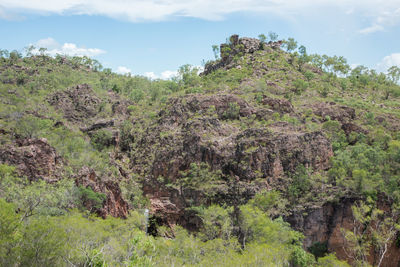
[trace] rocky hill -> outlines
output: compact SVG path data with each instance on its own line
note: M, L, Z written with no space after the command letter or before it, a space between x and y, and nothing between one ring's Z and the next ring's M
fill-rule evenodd
M211 222L206 220L207 208L221 207L229 218L229 238L234 237L243 250L246 246L246 239L250 234L245 225L245 207L252 207L275 222L282 220L289 223L292 229L305 234L301 246L317 259L332 253L339 259L355 265L368 263L374 266L397 266L400 262L398 211L400 200L400 89L391 75L379 74L364 67L358 67L351 70L343 58L307 54L303 46L295 53L288 41L272 41L267 43L261 40L233 35L226 44L221 44L219 59L207 63L202 74L189 65L182 66L176 79L167 81L117 75L107 70L99 71L91 59L40 56L1 58L0 75L1 86L0 125L0 164L15 167L15 176L32 183L43 181L56 193L61 183L72 182L62 195L72 197L61 200L59 195L51 197L58 200L49 204L43 199L27 207L24 198L6 190L0 191L0 197L12 202L27 215L36 211L56 216L74 208L101 216L127 218L134 212L150 209L150 220L145 230L155 236L179 237L179 225L201 238L209 225L219 230L206 240L223 239L222 224L217 217ZM290 266L308 266L301 263L291 256ZM25 183L21 188L31 188Z

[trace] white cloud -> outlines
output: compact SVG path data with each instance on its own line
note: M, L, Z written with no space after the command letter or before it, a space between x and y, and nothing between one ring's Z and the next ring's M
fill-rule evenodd
M38 53L38 48L45 48L47 49L46 53L52 56L56 55L57 54L73 56L84 56L93 57L102 54L106 53L107 52L103 50L98 48L92 48L78 47L76 44L72 43L65 43L61 45L57 41L50 37L48 38L42 39L33 44L37 49L32 52L37 53Z
M312 12L319 8L326 8L329 12L333 8L339 8L345 14L356 14L366 17L371 25L360 31L367 33L380 28L370 28L375 25L383 27L393 22L390 21L398 21L399 14L399 0L387 0L383 1L371 0L293 0L221 0L217 1L211 0L117 0L110 1L106 0L0 0L0 6L3 6L9 12L32 13L44 15L52 14L67 15L98 15L132 21L141 21L146 20L157 21L169 19L172 17L192 17L211 20L217 20L222 19L227 15L236 12L251 12L264 13L286 16L301 14L305 14Z
M374 18L374 20L371 26L365 28L360 30L360 33L367 34L376 32L380 31L384 31L386 27L389 27L394 26L400 23L400 10L399 3L397 3L397 5L390 8L390 5L386 8L378 8L377 14Z
M159 77L153 72L146 72L145 71L144 76L150 79L156 79Z
M161 79L170 79L178 75L178 72L177 71L173 71L165 70L167 71L163 71L161 74Z
M128 68L124 66L119 66L116 71L116 73L122 74L126 74L131 73L131 69Z
M384 29L385 28L381 25L374 24L374 25L368 27L360 30L359 32L363 34L368 34L380 31L383 31Z
M159 75L154 72L146 72L142 75L150 79L160 79L167 80L172 78L178 75L178 72L176 71L167 70L160 73L162 74Z
M12 21L16 21L24 19L22 17L18 15L13 12L7 11L4 7L0 5L0 19Z
M386 72L388 68L393 67L391 66L396 66L400 67L400 53L393 53L393 54L386 56L382 59L382 61L377 64L377 70L382 72Z

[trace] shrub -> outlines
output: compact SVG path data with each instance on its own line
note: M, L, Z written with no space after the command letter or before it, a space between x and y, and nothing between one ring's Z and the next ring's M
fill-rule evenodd
M91 143L93 146L95 148L100 151L109 146L112 144L112 137L113 139L112 133L111 131L103 129L102 129L95 131L96 132L90 134L91 136Z
M223 113L223 117L224 119L228 119L232 120L237 119L239 118L240 108L240 107L236 102L232 102L230 103L229 104L228 109Z
M298 80L293 81L294 91L296 94L300 94L305 91L308 87L309 86L308 82L305 81L301 79L296 79Z
M101 208L107 196L103 193L99 193L95 192L89 187L87 187L79 186L78 191L79 189L79 194L81 201L82 206L87 208L90 212L92 212Z
M310 71L306 71L304 74L304 75L307 80L308 81L312 80L315 76L315 75L314 73Z

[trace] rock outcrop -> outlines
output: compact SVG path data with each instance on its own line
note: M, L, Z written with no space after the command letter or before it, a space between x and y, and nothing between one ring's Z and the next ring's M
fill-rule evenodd
M75 122L82 122L87 119L95 117L98 114L101 102L101 101L96 95L91 87L87 84L81 84L64 91L57 92L50 96L48 100L50 104L54 106L63 112L65 118L70 121Z
M267 105L273 110L278 112L282 114L286 113L290 113L294 112L294 108L293 106L288 100L284 99L271 98L271 97L264 96L262 100L262 104Z
M342 233L342 229L353 230L354 226L354 219L352 209L353 204L360 199L356 198L342 198L338 203L326 203L319 207L311 208L305 211L301 211L293 214L285 219L291 224L293 228L304 233L305 237L304 244L304 248L309 248L316 244L325 244L328 252L334 252L339 259L346 260L351 262L351 259L344 249L347 247L345 238ZM398 266L400 263L400 248L396 244L395 239L388 244L388 249L381 266L386 267ZM378 208L388 213L387 215L391 217L390 204L382 199L378 203ZM368 261L376 266L378 259L378 254L371 248L368 258Z
M314 113L319 116L324 120L326 120L328 115L331 120L336 120L342 123L345 123L350 122L356 118L356 115L355 110L356 109L345 106L337 105L335 102L323 103L322 102L317 104L312 107Z
M135 136L135 149L132 153L131 167L134 172L140 173L145 177L143 189L152 202L153 210L168 224L172 225L176 223L191 220L185 212L189 201L194 201L198 204L205 204L209 201L223 203L232 197L243 204L262 188L284 186L280 178L291 172L295 171L299 164L317 170L324 170L329 168L329 159L333 155L331 144L321 131L306 133L297 130L286 123L270 128L251 128L243 130L232 122L242 117L248 118L255 113L255 120L262 109L253 106L236 95L226 94L220 94L213 97L202 95L191 95L180 98L172 99L167 109L160 111L158 122L153 126L148 127L145 132ZM215 199L207 199L201 190L180 188L176 186L167 186L167 184L178 185L184 171L188 171L192 163L205 163L211 172L221 170L218 186L212 188ZM234 177L238 178L240 189L233 197L230 192ZM273 115L273 111L266 109L264 120ZM263 183L254 183L258 178L262 179Z
M106 195L106 198L102 205L102 208L96 210L97 214L104 218L110 215L114 217L126 218L128 214L128 203L123 199L121 191L117 181L111 180L104 181L98 176L94 170L88 167L83 167L75 177L75 182L77 186L90 187L94 192L98 193L102 193ZM91 210L92 207L87 206L88 210ZM85 204L90 205L90 202Z
M244 37L240 39L238 35L232 35L229 39L229 43L224 43L220 45L220 55L221 59L217 61L206 64L204 71L201 75L206 75L218 69L223 68L228 69L234 67L233 61L236 55L250 54L260 50L264 50L267 46L273 49L279 49L282 44L282 41L275 42L263 43L258 39L254 38L250 38Z
M97 122L89 126L89 127L79 129L83 132L87 132L94 131L100 129L114 126L114 120L100 120L102 121L97 121Z
M63 163L61 157L56 152L54 148L50 146L45 138L39 139L31 139L17 140L15 144L7 145L0 149L0 162L4 164L12 165L16 167L20 175L25 176L31 181L42 179L48 182L53 182L59 180L62 175L62 171Z

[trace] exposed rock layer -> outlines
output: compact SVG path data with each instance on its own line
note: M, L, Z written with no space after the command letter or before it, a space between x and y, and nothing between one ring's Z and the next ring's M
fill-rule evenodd
M106 198L101 208L95 211L104 218L108 215L115 217L127 218L128 212L128 203L123 199L121 191L117 181L110 180L102 181L97 175L94 170L88 167L83 167L75 177L75 181L77 186L90 187L94 192L98 193L102 193L106 195ZM92 207L88 206L89 211ZM90 202L85 204L90 205Z
M53 182L59 180L61 177L61 171L63 164L61 157L57 154L55 149L49 145L46 139L42 138L43 139L31 139L17 140L16 144L7 145L0 149L0 162L6 164L15 166L20 174L20 175L25 176L31 181L42 179L48 182Z

